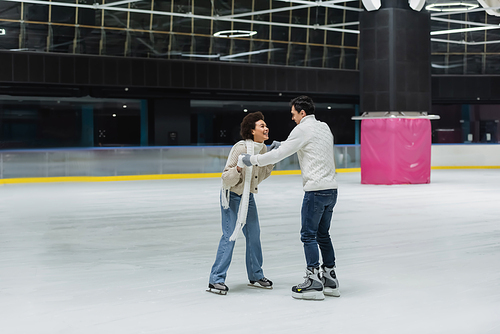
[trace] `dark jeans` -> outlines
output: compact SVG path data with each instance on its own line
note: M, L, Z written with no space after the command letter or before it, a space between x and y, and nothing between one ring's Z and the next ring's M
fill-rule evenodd
M333 246L329 232L334 207L337 201L337 189L329 189L325 190L305 192L301 213L302 218L301 239L303 243L307 267L318 268L320 264L319 261L319 254L318 245L321 252L323 263L326 267L335 267L335 255Z

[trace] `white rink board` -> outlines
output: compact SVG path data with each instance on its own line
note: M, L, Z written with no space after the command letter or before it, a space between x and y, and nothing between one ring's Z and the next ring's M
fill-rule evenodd
M435 167L442 166L500 166L500 144L484 144L482 145L466 144L447 145L443 144L437 145L433 144L431 151L431 166Z

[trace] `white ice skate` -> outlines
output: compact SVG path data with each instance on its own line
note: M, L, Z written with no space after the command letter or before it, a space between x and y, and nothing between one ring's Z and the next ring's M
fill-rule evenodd
M334 267L329 268L324 266L322 266L322 270L323 270L321 277L322 282L324 286L324 294L329 296L338 297L340 296L339 284L336 275L334 268Z
M292 297L297 299L316 300L323 300L325 297L323 291L323 284L320 277L320 273L319 268L307 268L306 271L305 281L302 283L292 287Z

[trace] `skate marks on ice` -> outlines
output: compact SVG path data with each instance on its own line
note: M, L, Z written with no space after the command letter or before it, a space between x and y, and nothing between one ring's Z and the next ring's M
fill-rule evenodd
M264 274L273 281L273 290L249 288L245 265L245 239L238 239L226 282L230 289L224 298L205 292L220 235L219 179L145 181L127 182L11 185L0 187L1 216L0 221L0 310L2 317L0 333L192 333L196 332L239 333L301 333L309 329L311 323L321 324L327 318L337 333L412 333L496 334L500 328L498 313L500 306L500 273L495 264L500 263L499 194L500 170L432 171L432 183L427 185L380 186L361 185L359 173L339 174L339 201L335 210L331 231L337 256L337 275L342 293L340 298L325 297L324 301L310 302L291 298L291 287L303 281L304 259L300 235L300 209L303 197L301 176L273 176L263 182L255 196L259 213L264 261Z

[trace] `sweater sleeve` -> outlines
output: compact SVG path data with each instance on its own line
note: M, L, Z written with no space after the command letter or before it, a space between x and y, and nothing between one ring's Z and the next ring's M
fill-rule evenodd
M236 185L243 180L243 174L237 171L237 166L238 158L240 154L246 153L245 145L236 145L228 157L224 170L222 174L222 178L224 185L228 188L232 187Z
M266 179L270 176L272 171L274 167L274 164L268 164L270 165L263 166L259 166L260 169L262 169L262 177L261 181L265 180ZM263 150L266 151L267 151L267 148L264 146ZM262 153L260 154L265 154L266 152Z
M301 128L297 125L292 131L286 141L281 142L281 145L276 149L268 152L264 154L260 154L253 157L252 162L254 162L259 166L263 166L272 165L282 160L295 153L304 146L305 142L305 137Z

